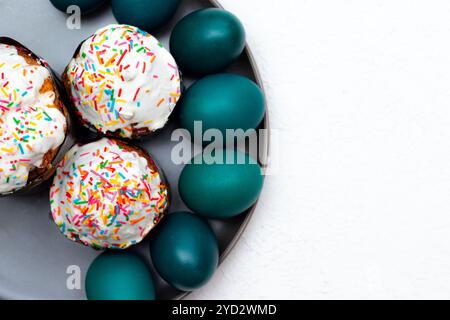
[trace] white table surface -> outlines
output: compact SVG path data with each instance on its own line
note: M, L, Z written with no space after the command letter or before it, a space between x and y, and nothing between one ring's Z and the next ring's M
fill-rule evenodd
M248 41L255 55L265 82L270 108L271 125L280 136L273 152L281 164L268 179L258 210L242 239L210 283L190 298L230 299L291 298L304 299L369 298L450 298L450 6L450 2L443 0L369 0L365 1L305 0L221 0L223 5L242 19L248 32Z

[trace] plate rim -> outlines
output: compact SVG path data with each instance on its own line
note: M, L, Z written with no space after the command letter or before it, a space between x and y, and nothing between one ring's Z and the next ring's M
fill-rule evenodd
M262 128L267 130L267 134L265 136L263 147L265 151L263 156L265 157L266 163L262 168L264 177L263 187L263 191L266 183L268 168L267 164L269 161L271 148L270 150L271 142L270 127L268 103L266 92L261 74L257 66L256 60L247 41L246 42L244 51L249 60L253 75L255 78L256 82L261 89L264 97L265 115L262 124ZM248 226L257 208L261 198L261 196L259 196L257 201L247 210L246 217L233 237L233 238L219 258L219 266L223 263L234 249ZM226 10L218 0L207 0L214 7ZM183 300L196 291L189 291L191 292L186 292L178 296L175 300Z

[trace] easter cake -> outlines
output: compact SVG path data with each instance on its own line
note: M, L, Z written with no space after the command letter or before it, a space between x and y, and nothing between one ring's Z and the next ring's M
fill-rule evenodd
M55 171L52 163L65 139L68 127L67 114L63 103L59 95L57 87L47 63L11 39L3 38L0 42L0 195L5 195L23 189L33 183L44 180Z
M68 65L63 75L63 79L68 94L71 98L75 112L79 116L81 123L105 135L127 138L136 138L153 132L165 126L181 94L180 76L176 62L169 52L160 44L158 40L146 32L132 26L113 24L100 29L91 37L83 42Z
M160 220L168 207L169 201L169 187L164 181L163 173L159 171L152 158L143 150L120 141L106 138L87 144L74 146L66 155L58 167L50 193L52 217L62 233L69 239L97 249L125 249L140 242Z

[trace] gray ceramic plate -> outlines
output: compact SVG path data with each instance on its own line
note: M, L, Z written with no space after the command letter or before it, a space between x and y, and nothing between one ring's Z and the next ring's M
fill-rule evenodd
M66 283L68 278L67 270L69 266L78 266L81 270L82 280L90 264L99 252L71 242L63 237L49 216L48 187L44 187L33 194L9 197L0 199L0 298L7 299L85 299L84 282L80 289L69 290ZM93 14L83 18L81 30L69 30L66 26L66 15L53 8L48 0L0 0L0 36L12 37L49 62L50 66L60 75L80 42L94 33L97 28L116 22L108 6ZM168 126L154 136L138 143L152 154L164 171L171 186L172 196L171 212L187 209L178 195L177 184L182 167L174 165L170 159L171 150L176 143L170 141L171 134L177 123L172 119ZM251 208L248 212L236 218L226 221L210 221L220 242L222 261L233 247L250 219L255 208ZM201 0L185 0L170 24L153 34L168 47L168 39L175 22L191 11L204 7L219 6L215 1ZM262 85L256 67L248 49L240 60L230 67L229 71L245 75ZM157 294L159 299L174 299L187 295L171 288L154 273L157 284ZM144 258L151 268L148 241L144 242L132 249ZM266 157L268 153L268 139L262 143L264 150L259 153ZM185 79L185 84L189 85L194 79ZM261 127L268 127L267 117Z

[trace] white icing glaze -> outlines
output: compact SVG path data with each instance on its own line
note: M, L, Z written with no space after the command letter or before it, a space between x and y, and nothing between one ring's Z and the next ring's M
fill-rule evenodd
M83 146L78 145L72 148L58 167L54 182L51 188L50 196L53 219L67 238L97 248L110 248L123 249L140 242L159 221L161 215L168 206L168 189L162 182L159 172L149 166L148 160L134 151L130 151L121 147L113 140L105 138Z
M48 69L39 65L31 65L20 55L14 46L0 44L0 194L11 192L23 188L27 184L30 171L41 166L45 154L51 150L58 148L65 140L66 118L59 110L54 107L55 92L40 93L43 82L51 76Z
M167 50L161 45L157 39L138 28L126 25L110 25L99 30L82 44L79 54L69 64L66 72L67 78L70 83L72 100L79 114L84 122L94 126L99 131L105 133L120 130L120 135L124 137L131 137L134 129L146 128L151 132L164 127L180 96L180 76L175 60Z

